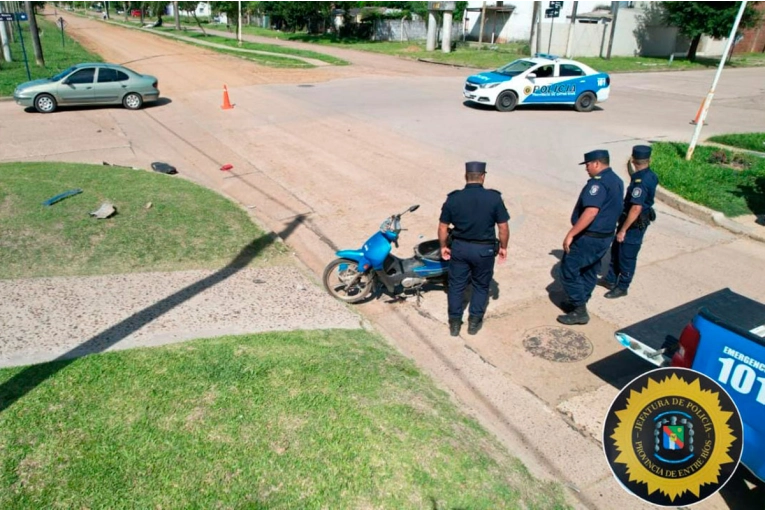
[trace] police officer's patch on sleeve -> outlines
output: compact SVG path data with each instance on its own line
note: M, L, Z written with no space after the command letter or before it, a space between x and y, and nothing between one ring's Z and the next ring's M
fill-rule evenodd
M595 184L590 187L589 192L590 195L594 196L598 194L600 190L600 186L596 184Z
M642 192L641 188L634 188L632 193L632 197L634 198L638 198L641 196Z

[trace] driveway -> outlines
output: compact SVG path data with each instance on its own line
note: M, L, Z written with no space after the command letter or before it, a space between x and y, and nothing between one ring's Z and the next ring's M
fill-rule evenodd
M633 144L662 140L689 140L693 129L689 124L712 80L712 71L614 75L611 99L592 114L540 107L505 114L464 105L460 94L466 70L344 50L331 50L354 65L300 70L268 69L138 31L68 16L70 34L106 59L158 77L164 102L135 113L116 108L69 110L46 116L26 112L11 103L0 103L0 160L60 160L118 164L148 168L152 161L170 161L183 176L223 193L240 203L276 233L297 217L305 218L287 241L309 268L319 275L337 247L358 247L387 215L419 202L421 209L406 218L399 254L408 256L419 237L434 238L439 210L448 192L463 185L464 161L478 159L488 161L487 186L501 190L512 216L509 262L497 268L495 292L484 329L475 337L449 338L444 293L428 292L422 306L379 299L357 308L404 353L413 358L537 474L570 486L571 499L584 508L649 508L624 492L612 477L597 440L604 413L619 388L647 367L620 349L612 331L723 287L765 302L765 289L754 275L762 273L765 246L706 225L659 203L659 218L648 235L630 297L613 303L598 293L591 302L592 323L575 330L585 348L563 364L535 356L523 341L542 333L561 334L554 319L560 312L549 300L561 291L553 278L570 212L587 175L578 164L583 153L596 148L610 149L614 167L627 179L624 166ZM703 135L761 130L765 111L765 69L725 70ZM698 509L742 508L754 492L738 485L699 505ZM220 109L224 83L236 108ZM218 170L224 162L235 165L230 173Z

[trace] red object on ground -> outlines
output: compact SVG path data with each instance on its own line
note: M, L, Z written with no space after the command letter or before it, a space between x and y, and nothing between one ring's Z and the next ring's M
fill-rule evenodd
M227 171L232 169L233 167L233 165L231 164L225 164L219 169L222 171Z

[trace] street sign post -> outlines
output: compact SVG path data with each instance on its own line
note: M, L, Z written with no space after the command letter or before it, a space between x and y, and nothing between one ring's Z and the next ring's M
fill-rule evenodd
M66 25L66 21L61 17L59 17L56 24L61 31L62 49L65 45L64 28Z
M553 29L553 24L554 18L560 17L560 9L562 8L563 2L561 1L549 1L549 7L545 11L545 17L551 19L550 31L548 43L548 49L547 53L550 54Z
M22 49L27 76L29 81L32 80L30 71L28 63L28 59L24 43L22 31L20 21L25 21L28 19L26 13L20 12L16 12L14 17L15 19L19 34L20 41Z

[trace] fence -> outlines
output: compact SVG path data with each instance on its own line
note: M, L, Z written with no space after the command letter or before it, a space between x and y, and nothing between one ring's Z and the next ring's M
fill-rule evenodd
M372 35L372 39L378 41L424 41L427 37L427 22L422 20L375 20ZM452 24L451 31L451 41L458 41L462 36L463 28L461 23L457 22ZM438 41L442 39L443 26L439 26L438 35Z

